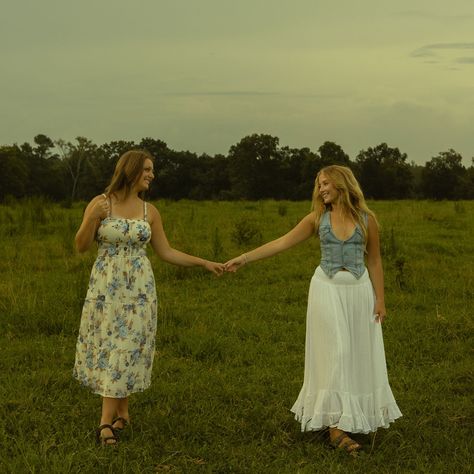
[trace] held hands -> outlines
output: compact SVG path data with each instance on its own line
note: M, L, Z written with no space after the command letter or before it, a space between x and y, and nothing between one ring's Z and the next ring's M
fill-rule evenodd
M216 275L217 276L222 276L225 270L225 266L224 264L205 260L203 266L206 270L210 271Z
M229 272L234 273L243 266L249 262L245 253L240 256L230 260L224 264L207 260L202 260L201 264L203 268L213 273L217 276L222 276L224 272Z
M229 261L224 264L210 261L206 260L204 261L203 266L206 270L210 271L217 276L222 276L224 272L230 272L235 273L236 271L247 263L247 259L246 254L243 254Z
M226 262L224 266L225 266L225 271L227 272L231 272L235 273L240 268L248 263L246 254L243 254Z

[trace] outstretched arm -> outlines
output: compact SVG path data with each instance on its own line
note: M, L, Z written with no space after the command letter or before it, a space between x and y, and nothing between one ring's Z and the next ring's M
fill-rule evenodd
M240 256L228 261L225 265L226 271L234 272L244 265L250 262L260 260L275 255L296 245L312 236L315 230L315 215L313 211L300 221L291 231L279 238L265 244Z
M166 262L176 265L188 267L195 266L200 266L213 273L219 276L223 274L224 268L223 264L210 261L194 256L185 253L175 249L170 246L163 228L161 216L158 211L153 205L149 204L148 206L149 212L149 219L152 232L151 245L154 250L160 258Z
M369 215L368 224L367 259L367 266L369 274L374 290L376 299L375 304L374 313L378 322L382 322L385 319L386 313L384 297L384 279L381 255L380 252L380 241L378 228L375 219Z

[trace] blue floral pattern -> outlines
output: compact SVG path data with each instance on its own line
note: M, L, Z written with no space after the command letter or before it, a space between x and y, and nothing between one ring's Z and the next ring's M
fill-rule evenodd
M83 308L76 348L76 356L73 374L82 384L91 388L94 393L111 398L123 398L132 393L146 389L150 384L155 345L157 305L155 283L151 265L146 255L146 247L151 237L151 228L146 220L108 217L102 221L97 233L98 255L92 269L88 289Z

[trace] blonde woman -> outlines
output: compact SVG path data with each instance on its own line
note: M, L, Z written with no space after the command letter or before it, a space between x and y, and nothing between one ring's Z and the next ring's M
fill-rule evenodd
M362 446L351 438L347 433L367 433L376 431L380 427L386 427L401 415L388 382L381 325L386 316L383 273L379 242L378 224L374 214L367 206L361 189L351 170L346 167L334 165L321 169L316 178L311 212L305 217L287 234L227 262L226 271L234 272L246 264L274 255L296 245L317 233L320 239L321 261L311 281L307 312L304 382L298 397L291 410L304 431L328 429L331 445L355 456Z
M75 239L77 250L83 252L89 249L96 240L98 244L98 255L93 266L83 309L76 349L74 377L94 392L102 396L102 412L99 426L96 431L97 444L114 445L118 442L118 432L124 429L130 420L128 398L130 394L145 390L150 384L155 343L157 302L154 277L150 263L146 255L146 247L148 242L161 259L169 263L182 266L200 266L220 276L224 269L223 265L183 253L171 247L164 232L161 217L156 207L144 201L143 197L154 177L153 158L147 151L131 150L122 155L118 161L111 181L104 194L97 196L88 204Z

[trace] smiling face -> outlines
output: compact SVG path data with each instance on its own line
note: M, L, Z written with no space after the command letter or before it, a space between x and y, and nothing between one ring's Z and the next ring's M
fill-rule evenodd
M146 157L143 164L143 170L137 179L134 186L137 192L141 192L146 191L149 189L151 182L154 178L154 168L152 160Z
M319 194L325 205L326 204L331 204L337 202L339 196L339 192L334 185L325 174L324 172L321 172L319 176L318 183L318 188Z

